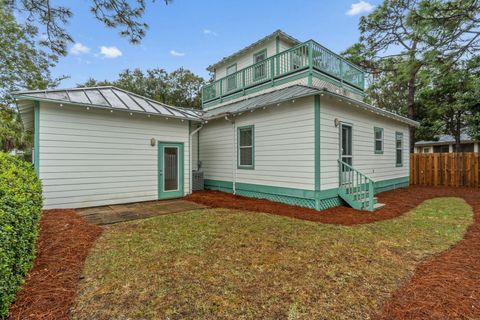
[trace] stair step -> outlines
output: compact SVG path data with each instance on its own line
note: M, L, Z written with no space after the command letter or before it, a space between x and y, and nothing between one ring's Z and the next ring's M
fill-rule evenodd
M385 204L381 203L375 203L374 206L374 211L381 208L385 206Z

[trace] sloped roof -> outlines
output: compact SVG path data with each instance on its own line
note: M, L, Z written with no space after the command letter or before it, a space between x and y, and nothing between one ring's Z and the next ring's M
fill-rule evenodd
M167 105L159 102L133 93L128 91L111 86L105 86L101 87L93 87L66 89L36 90L30 91L19 91L12 94L18 101L23 100L34 100L69 104L116 110L126 111L136 113L142 113L160 116L190 120L201 120L201 111Z
M219 107L206 111L202 117L206 120L213 119L225 116L225 115L241 113L268 106L275 106L283 102L289 101L303 97L319 94L323 95L327 95L346 102L353 107L360 108L391 119L397 121L413 126L419 126L419 123L415 121L397 114L374 106L355 99L349 98L342 95L331 92L325 89L321 90L301 85L295 85L290 87L284 88L239 101L223 105Z
M455 138L451 135L442 134L437 136L438 140L429 140L431 141L423 140L419 141L414 144L416 145L423 145L438 144L436 145L444 144L448 144L455 143ZM475 141L469 134L465 133L461 133L460 138L461 143Z
M272 39L274 39L278 36L281 39L290 43L294 45L301 43L299 40L291 36L279 29L272 33L257 41L238 51L230 55L223 58L219 61L207 67L207 71L213 72L213 69L219 65L224 63L235 58L251 49Z

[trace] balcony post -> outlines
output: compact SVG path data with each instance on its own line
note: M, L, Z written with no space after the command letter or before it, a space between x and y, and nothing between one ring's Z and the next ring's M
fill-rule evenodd
M242 90L244 96L245 94L245 68L242 72Z
M220 81L219 90L220 88L220 102L223 102L222 95L223 97L223 84L222 86L223 82L223 79L218 80Z
M270 62L270 66L271 85L273 88L274 84L274 70L275 72L274 68L275 64L274 63L275 58L273 57L272 57Z
M312 86L313 68L313 45L312 41L309 41L307 46L308 54L309 73L308 74L308 86Z

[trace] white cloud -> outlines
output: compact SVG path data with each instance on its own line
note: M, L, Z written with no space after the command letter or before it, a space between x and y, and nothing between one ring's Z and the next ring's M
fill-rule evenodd
M209 29L203 29L203 33L207 35L218 36L218 34L216 32Z
M352 16L358 15L363 13L367 13L372 11L374 7L373 6L373 5L366 1L360 0L359 2L351 4L351 5L350 9L346 12L347 15Z
M185 56L185 53L179 52L178 52L175 50L171 50L170 53L172 56L181 57Z
M103 55L104 58L116 58L122 55L122 53L117 47L113 46L109 47L105 46L101 46L100 49L100 54Z
M76 43L71 47L70 52L73 54L78 55L82 54L86 54L90 52L90 48L86 46L81 43Z

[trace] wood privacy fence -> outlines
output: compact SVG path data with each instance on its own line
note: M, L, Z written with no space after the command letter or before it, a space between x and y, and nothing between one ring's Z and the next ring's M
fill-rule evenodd
M480 188L480 153L476 152L470 152L466 153L440 153L418 154L411 154L410 159L410 184L415 185L442 186L459 186Z

